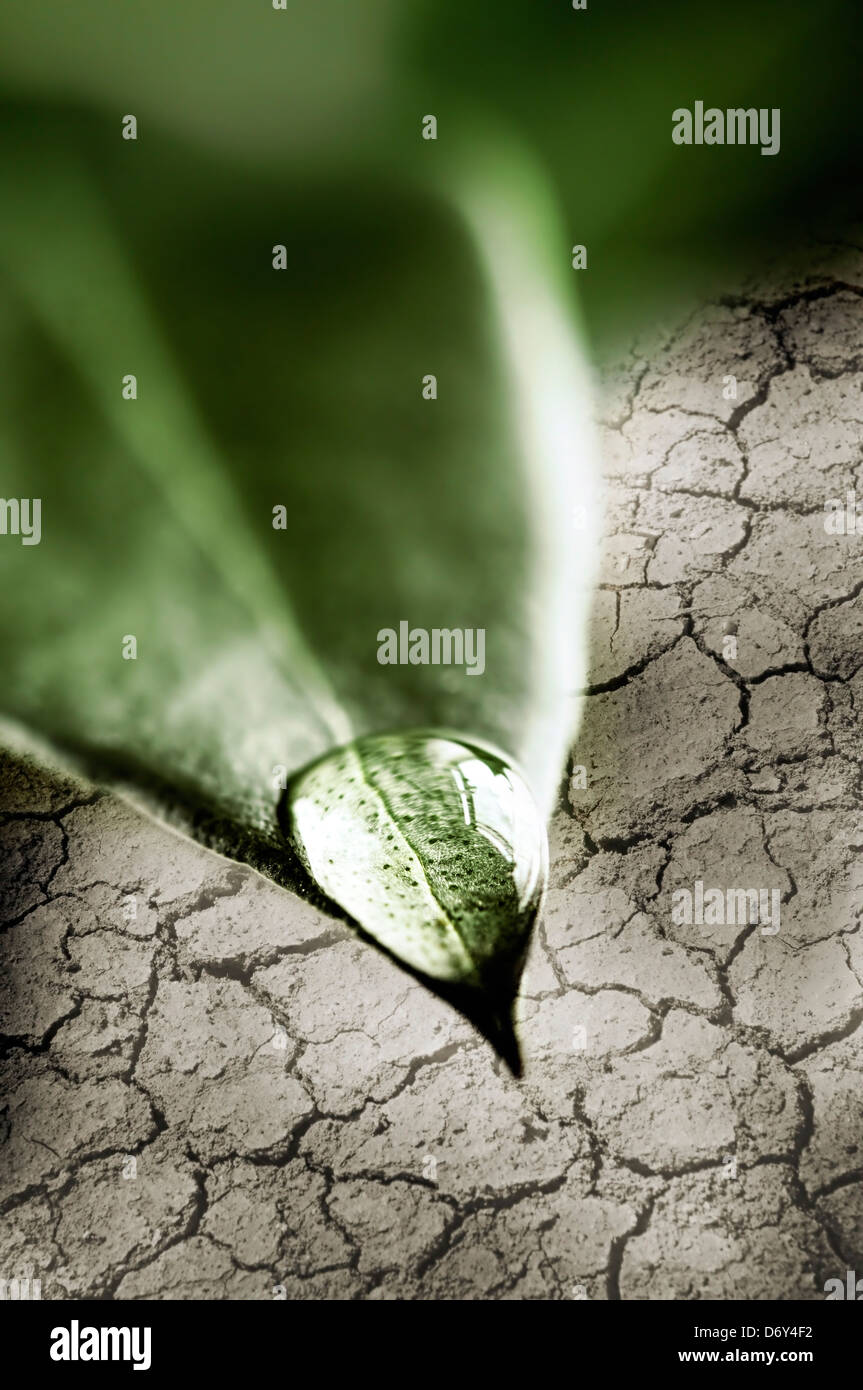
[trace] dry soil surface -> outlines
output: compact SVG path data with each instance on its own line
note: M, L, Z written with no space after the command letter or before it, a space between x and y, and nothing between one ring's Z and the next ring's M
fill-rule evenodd
M767 274L632 349L602 371L603 435L608 484L604 566L595 609L591 689L566 792L551 827L552 883L524 982L521 1013L528 1072L516 1083L465 1021L340 925L246 870L177 837L112 796L10 757L3 763L1 1033L0 1278L39 1278L44 1298L822 1298L825 1279L863 1268L863 828L859 815L863 744L863 537L825 532L824 501L863 491L863 252L853 239L809 254L807 274ZM684 922L675 892L778 890L781 920Z

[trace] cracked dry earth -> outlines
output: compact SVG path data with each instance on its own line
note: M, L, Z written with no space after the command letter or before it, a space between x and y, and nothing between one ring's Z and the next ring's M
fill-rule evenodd
M806 276L773 272L630 352L603 372L608 537L593 630L592 682L569 781L551 828L552 883L522 989L526 1079L513 1082L466 1022L344 928L250 872L173 835L110 795L50 776L11 756L3 763L2 1118L0 1276L41 1278L43 1297L158 1298L822 1298L824 1281L863 1265L863 936L860 929L863 833L859 820L863 718L863 538L825 534L824 499L863 489L863 251L849 243L809 256ZM675 925L671 894L701 879L708 886L779 889L782 927ZM737 400L722 396L727 374L738 378Z

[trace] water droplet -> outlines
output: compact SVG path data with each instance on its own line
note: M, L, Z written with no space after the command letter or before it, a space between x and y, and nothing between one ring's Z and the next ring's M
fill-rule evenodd
M282 827L306 873L325 897L338 905L373 939L468 1014L497 1047L515 1072L520 1069L511 1013L531 929L545 886L547 858L546 832L524 779L502 756L450 734L419 730L365 736L324 756L295 775L285 790L279 811Z

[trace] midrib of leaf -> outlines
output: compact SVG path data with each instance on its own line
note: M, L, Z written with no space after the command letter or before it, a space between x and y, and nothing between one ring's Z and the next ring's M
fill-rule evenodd
M593 431L593 408L574 295L565 270L569 245L553 198L531 153L511 134L488 137L477 128L468 148L449 165L446 190L466 222L484 273L498 325L518 433L531 546L536 617L525 662L532 678L527 724L508 751L519 761L545 821L549 818L558 793L562 769L578 725L578 692L585 683L587 615L597 564L589 526L577 555L579 539L572 522L576 496L597 525L599 463Z
M309 713L322 725L328 739L340 745L353 738L350 722L300 628L285 591L277 584L202 421L184 397L181 377L141 292L96 188L84 169L68 159L48 165L47 152L40 148L36 174L11 150L0 167L4 214L0 227L0 253L14 285L52 336L79 368L110 424L164 498L172 516L203 553L256 626L270 658L289 686L302 690ZM122 399L112 324L118 321L135 344L134 371L152 400L158 398L158 415ZM58 225L57 208L63 208L63 223Z
M407 854L413 862L415 871L421 880L451 934L456 940L464 955L472 974L476 975L476 964L465 940L446 908L441 902L433 887L420 854L394 813L384 792L369 780L366 765L359 748L355 747L350 750L352 759L356 764L364 785L380 805L388 823L397 838L403 853Z

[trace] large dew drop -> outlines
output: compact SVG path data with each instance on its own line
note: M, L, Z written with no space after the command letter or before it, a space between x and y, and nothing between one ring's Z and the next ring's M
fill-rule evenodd
M547 837L532 797L521 775L499 755L448 734L419 730L363 737L328 754L297 774L286 789L280 810L283 829L306 873L326 898L339 905L374 940L459 1006L487 1035L514 1071L521 1069L510 1015L531 930L544 890L547 867Z

